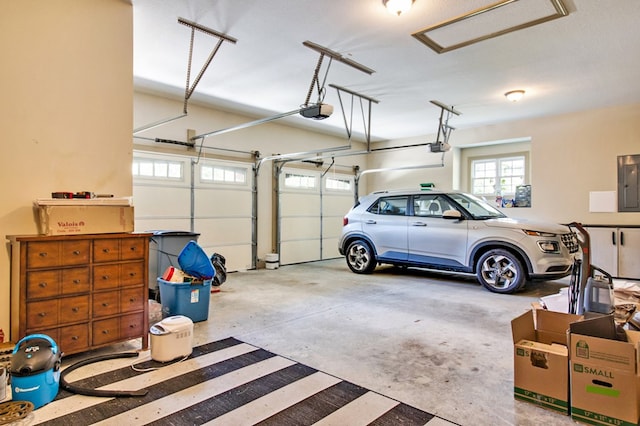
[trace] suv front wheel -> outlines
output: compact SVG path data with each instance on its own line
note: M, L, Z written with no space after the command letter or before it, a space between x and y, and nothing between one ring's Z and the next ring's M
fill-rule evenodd
M523 266L519 259L510 251L503 249L492 249L483 254L478 260L476 267L476 275L478 280L484 287L493 292L500 293L514 293L523 287L526 283L526 274Z
M346 253L346 259L348 267L355 273L364 274L369 274L373 272L376 266L376 262L374 254L369 244L362 240L355 240L349 244Z

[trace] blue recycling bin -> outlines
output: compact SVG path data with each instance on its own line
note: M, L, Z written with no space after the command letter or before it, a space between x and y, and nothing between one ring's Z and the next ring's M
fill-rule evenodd
M158 277L158 283L160 291L160 297L162 308L162 318L178 315L182 315L191 319L194 323L207 320L209 312L209 306L212 280L205 280L200 283L178 283L166 281Z
M209 305L212 279L215 275L215 270L209 257L197 243L192 240L185 245L178 256L178 263L181 270L195 279L191 282L175 283L158 278L163 318L178 315L183 315L195 322L203 321L208 319Z

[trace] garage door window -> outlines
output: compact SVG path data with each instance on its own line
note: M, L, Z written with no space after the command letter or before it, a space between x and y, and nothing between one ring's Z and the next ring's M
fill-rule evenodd
M247 170L243 168L239 167L212 165L201 165L200 170L200 181L203 182L219 183L238 184L246 185L247 179Z
M347 192L351 191L351 181L348 179L326 178L325 182L325 186L327 190L343 191Z
M304 189L311 189L316 187L316 177L311 175L307 175L295 173L285 173L285 180L284 178L285 187L291 188Z
M134 158L132 165L132 173L134 177L149 178L173 180L183 180L183 163L163 160L140 158Z

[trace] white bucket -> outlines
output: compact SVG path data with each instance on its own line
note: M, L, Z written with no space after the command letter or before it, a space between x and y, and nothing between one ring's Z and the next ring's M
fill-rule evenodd
M276 253L270 253L265 255L265 265L266 269L270 269L273 270L278 268L279 266L279 255Z

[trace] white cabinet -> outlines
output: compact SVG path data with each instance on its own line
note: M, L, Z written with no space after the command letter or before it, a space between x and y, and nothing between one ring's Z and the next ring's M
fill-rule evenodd
M586 227L590 237L591 259L591 264L604 270L615 277L640 280L640 228L622 227L590 227Z

